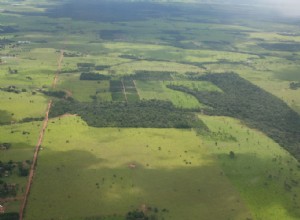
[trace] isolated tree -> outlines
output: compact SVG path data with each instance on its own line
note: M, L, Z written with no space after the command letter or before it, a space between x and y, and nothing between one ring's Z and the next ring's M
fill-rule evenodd
M232 159L236 158L235 157L235 153L232 151L229 152L229 157Z

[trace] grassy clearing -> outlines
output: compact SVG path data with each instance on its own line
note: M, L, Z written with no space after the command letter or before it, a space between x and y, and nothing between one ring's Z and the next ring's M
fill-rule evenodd
M66 90L71 93L72 97L79 101L83 102L88 101L93 101L92 96L96 96L98 98L102 101L111 101L112 99L111 94L109 91L109 81L95 81L83 80L79 80L79 74L62 74L64 75L60 75L60 78L58 88L65 90Z
M241 194L243 199L253 215L254 219L299 219L300 214L299 209L299 201L297 197L300 193L300 189L298 185L295 181L300 182L299 164L289 153L284 150L277 144L263 134L255 130L248 128L235 119L224 117L210 117L201 115L200 118L208 125L211 130L215 132L216 137L204 138L204 143L210 146L209 151L216 155L225 174L237 188ZM234 136L236 141L227 142L216 139L218 132ZM229 155L230 150L234 152L235 156L232 160Z
M19 94L11 93L0 91L0 105L1 110L4 110L12 114L12 119L15 120L20 120L27 117L40 117L44 115L45 108L47 100L44 96L40 94L32 95L31 93L27 92L21 93Z
M192 90L197 91L213 91L222 92L222 90L215 85L207 81L174 81L167 83L170 85L183 86Z
M164 129L100 129L88 127L79 117L65 117L60 119L51 120L44 141L44 150L40 152L40 158L36 175L26 213L26 219L82 219L89 216L108 217L114 215L123 217L129 210L135 210L143 205L156 207L160 210L167 209L166 213L158 212L159 218L172 219L244 219L250 215L238 196L214 161L193 131L186 130ZM129 168L129 164L135 164L136 168ZM52 213L46 217L44 213Z
M190 109L203 107L203 105L194 97L188 94L176 91L169 89L165 86L169 84L169 82L155 81L136 81L136 84L138 92L140 96L140 99L144 99L149 100L154 99L171 101L176 107L183 108L192 108Z

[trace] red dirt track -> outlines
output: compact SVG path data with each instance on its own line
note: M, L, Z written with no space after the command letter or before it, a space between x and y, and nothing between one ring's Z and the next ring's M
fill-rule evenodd
M38 155L43 139L46 128L48 124L48 117L52 104L52 100L49 100L47 107L43 124L35 150L30 170L28 178L28 180L24 197L23 201L20 208L19 215L19 220L23 220L24 214L24 210L25 210L30 192L31 187L33 180L35 169L37 163ZM61 70L61 66L63 59L63 50L61 50L60 56L58 60L58 67L52 84L52 88L55 88L58 80L58 76Z

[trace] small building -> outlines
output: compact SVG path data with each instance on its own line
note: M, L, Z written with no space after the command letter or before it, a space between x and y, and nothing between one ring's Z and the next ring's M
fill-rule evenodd
M5 210L4 206L0 205L0 214L2 214L6 211Z

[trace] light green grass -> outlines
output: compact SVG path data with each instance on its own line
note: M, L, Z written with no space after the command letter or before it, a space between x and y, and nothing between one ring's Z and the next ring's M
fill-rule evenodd
M168 213L163 214L164 219L180 220L185 219L244 219L250 216L239 196L231 186L226 177L221 175L221 171L213 158L208 153L207 148L200 144L199 139L193 131L170 129L137 129L95 128L89 127L78 117L66 117L59 119L51 120L44 141L44 150L40 152L39 161L26 213L26 219L34 220L61 219L83 219L89 216L110 216L114 214L118 216L124 216L128 211L140 208L143 204L160 209L169 209ZM136 164L136 168L131 169L127 166L132 163ZM163 212L159 212L160 220Z
M183 86L192 90L197 91L213 91L222 92L222 90L215 85L207 81L172 81L167 84L179 86Z
M144 99L149 100L153 99L164 100L172 102L176 107L183 108L199 108L204 106L200 103L198 101L194 96L167 88L166 85L170 83L168 82L156 81L136 81L136 84L140 99Z
M109 81L103 81L79 80L79 74L62 74L64 75L60 75L60 79L58 87L59 89L66 90L72 94L72 97L79 101L83 102L88 101L92 101L92 100L91 96L95 96L96 95L99 100L104 101L111 101L112 99L111 94L109 91Z
M12 119L15 120L20 120L27 117L40 117L44 116L46 105L47 100L43 95L39 94L33 95L32 96L30 92L23 92L19 94L11 93L0 91L0 108L1 110L5 110L11 114L12 114Z
M255 130L248 128L237 120L224 117L217 117L199 116L209 127L212 131L224 133L234 136L237 140L236 142L228 142L204 139L204 143L208 145L211 153L215 154L219 161L220 165L224 171L224 175L228 177L234 185L238 189L253 215L254 219L265 219L263 220L283 219L287 220L292 219L299 219L300 215L299 208L299 201L296 195L299 195L300 191L299 186L291 182L300 180L299 167L299 163L288 153L277 144L263 134ZM290 191L285 188L285 182L293 187ZM230 150L235 153L235 158L231 159L229 155Z

